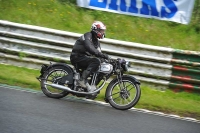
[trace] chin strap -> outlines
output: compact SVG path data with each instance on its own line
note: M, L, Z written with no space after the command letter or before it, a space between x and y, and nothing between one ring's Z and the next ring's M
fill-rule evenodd
M105 34L103 34L97 30L93 30L91 31L96 34L94 35L99 39L103 39L105 36ZM101 37L97 36L100 34Z

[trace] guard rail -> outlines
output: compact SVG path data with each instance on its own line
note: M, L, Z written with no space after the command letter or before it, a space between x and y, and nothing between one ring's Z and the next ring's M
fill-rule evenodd
M101 42L102 51L108 54L114 58L120 57L130 61L132 66L130 70L130 74L133 75L141 81L143 82L147 82L153 85L160 86L158 88L162 89L171 88L177 90L181 89L185 89L188 91L200 91L200 75L199 77L200 69L200 52L190 51L178 50L170 48L161 47L129 42L110 39L104 38ZM0 20L0 63L3 63L26 67L39 69L42 64L49 64L49 61L54 62L64 62L70 64L69 57L72 48L77 38L81 36L81 34L58 30L36 26L16 23Z

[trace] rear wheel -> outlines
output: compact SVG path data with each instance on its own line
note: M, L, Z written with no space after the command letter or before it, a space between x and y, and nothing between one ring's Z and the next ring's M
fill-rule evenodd
M140 98L141 92L139 84L135 82L135 80L129 77L122 77L122 82L120 85L119 83L117 79L116 79L112 82L111 82L107 88L106 93L106 98L112 107L113 107L120 110L126 110L131 108L135 106L138 102Z
M72 72L71 71L69 68L62 66L55 66L51 68L44 73L43 78L41 81L41 88L44 94L49 97L54 98L62 98L69 94L69 92L57 89L50 86L43 84L45 83L52 84L54 84L52 83L57 84L60 79L64 76L65 76ZM66 86L70 88L73 86Z

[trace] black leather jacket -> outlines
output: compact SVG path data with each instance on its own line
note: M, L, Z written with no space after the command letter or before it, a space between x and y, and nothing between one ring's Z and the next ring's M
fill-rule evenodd
M102 53L101 50L100 44L98 40L92 32L93 31L89 32L88 32L83 35L78 39L74 45L72 50L72 54L70 55L77 54L92 56L93 55L97 57L106 58L107 60L108 56L107 55Z

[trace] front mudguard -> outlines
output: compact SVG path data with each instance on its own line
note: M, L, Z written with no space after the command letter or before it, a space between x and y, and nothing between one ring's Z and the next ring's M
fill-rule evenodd
M133 79L135 81L133 82L139 85L141 84L139 80L138 80L134 77L130 75L123 75L122 78L124 77L128 77ZM112 82L116 82L114 81L118 78L114 78L110 83L111 84Z
M141 84L139 80L138 80L134 77L130 75L124 75L121 77L129 77L133 79L136 84L140 85Z

